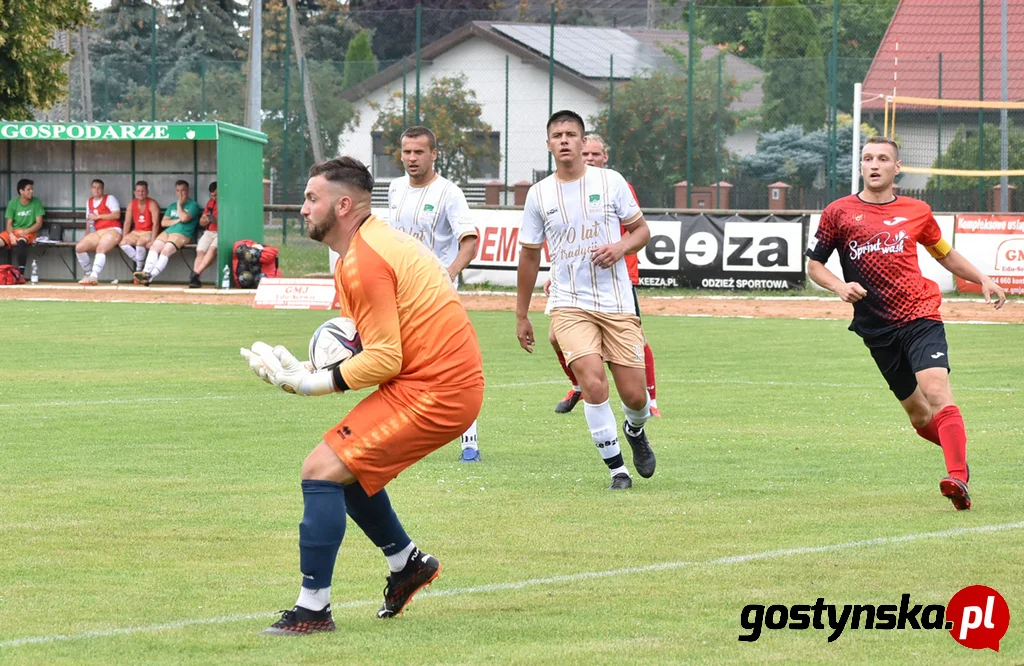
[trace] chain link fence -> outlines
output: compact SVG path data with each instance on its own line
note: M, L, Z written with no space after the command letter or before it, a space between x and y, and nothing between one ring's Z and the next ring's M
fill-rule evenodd
M635 187L644 207L769 209L774 184L785 183L786 209L819 209L851 190L854 84L865 82L861 136L885 131L884 96L891 95L894 69L910 91L929 90L928 97L941 97L939 62L959 80L971 79L976 99L980 76L998 81L998 43L988 45L984 64L970 49L907 35L899 63L892 36L885 37L896 10L896 0L757 7L719 7L710 3L574 2L567 0L550 4L522 2L503 9L453 10L418 8L378 11L349 10L339 21L349 42L363 30L369 37L369 52L356 59L328 49L304 15L307 64L299 66L289 34L264 32L262 128L270 138L264 160L275 203L299 203L312 153L302 94L304 78L311 80L325 154L350 154L369 164L379 184L376 202L381 203L389 180L402 174L396 138L402 128L419 123L429 125L439 137L439 172L463 184L471 203L513 205L526 186L549 173L553 165L545 144L544 124L551 110L574 109L606 141L611 162ZM173 60L146 49L130 59L109 55L91 60L90 84L93 120L221 120L243 123L246 69L244 60ZM974 149L971 167L999 165L1000 111L972 112L898 107L895 132L906 155L926 166L948 166ZM938 209L991 210L988 192L998 179L912 178L905 187ZM70 117L84 120L82 71L78 59L71 64ZM1024 167L1020 111L1011 115L1011 168ZM932 12L971 11L955 0L934 0ZM1009 80L1024 80L1024 61L1010 61ZM1024 209L1023 198L1011 200L1011 210ZM281 228L286 243L297 229ZM930 67L935 83L921 79Z

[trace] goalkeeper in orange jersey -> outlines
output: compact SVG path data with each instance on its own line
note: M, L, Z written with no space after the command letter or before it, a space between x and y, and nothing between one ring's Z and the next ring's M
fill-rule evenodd
M290 393L313 396L377 386L334 427L330 428L305 460L301 474L305 513L299 526L301 589L296 605L262 633L288 636L335 630L329 599L334 565L346 528L346 513L383 552L391 569L378 618L397 616L418 590L432 582L441 570L437 559L419 550L405 532L390 503L385 485L409 466L464 433L479 414L485 388L478 340L446 269L423 243L371 215L372 176L363 164L347 156L312 165L301 212L310 237L331 247L340 257L334 273L343 315L353 319L362 341L362 352L332 369L312 371L283 348L257 343L241 352L259 376Z

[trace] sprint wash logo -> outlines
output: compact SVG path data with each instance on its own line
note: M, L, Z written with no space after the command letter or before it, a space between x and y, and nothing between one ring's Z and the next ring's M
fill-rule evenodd
M799 604L788 606L781 604L768 605L750 604L744 607L740 614L740 626L748 633L738 635L738 641L756 642L765 630L805 630L809 629L828 630L827 642L837 641L846 630L947 630L956 642L967 648L999 650L999 643L1009 627L1010 615L1008 606L999 592L986 586L974 585L959 590L945 606L938 604L929 605L911 604L911 594L902 594L899 604L848 604L842 605L826 604L824 597L819 597L813 605Z

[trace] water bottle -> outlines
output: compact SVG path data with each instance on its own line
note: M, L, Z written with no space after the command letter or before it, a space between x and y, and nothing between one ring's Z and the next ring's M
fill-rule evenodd
M225 264L222 275L221 286L222 289L229 289L231 281L230 270L229 265Z
M37 261L33 258L31 266L30 281L32 285L38 285L39 279L38 272L38 268Z
M91 219L87 220L87 229L88 233L95 233L96 229L95 221Z

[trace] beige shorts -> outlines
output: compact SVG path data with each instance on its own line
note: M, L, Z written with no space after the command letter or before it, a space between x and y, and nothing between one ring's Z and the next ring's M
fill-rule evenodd
M576 359L593 354L599 354L605 362L628 367L645 368L643 336L639 318L630 314L607 314L588 311L577 308L557 308L552 311L552 328L567 362L571 364Z
M157 238L157 240L162 240L175 246L179 250L187 244L190 238L182 234L162 232Z
M212 245L216 251L217 237L217 232L206 230L201 236L197 244L197 252L208 252Z
M152 231L145 231L133 230L124 237L121 243L123 245L131 245L129 246L143 245L151 240L152 236Z

